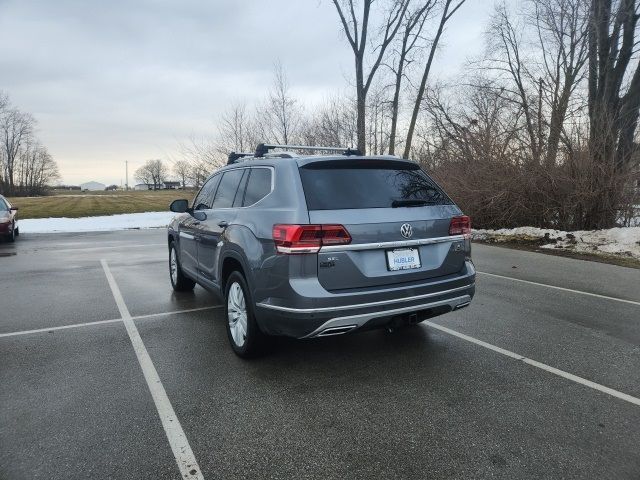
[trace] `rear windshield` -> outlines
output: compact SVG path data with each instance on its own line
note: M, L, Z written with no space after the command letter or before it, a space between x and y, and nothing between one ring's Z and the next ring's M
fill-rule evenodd
M315 210L389 208L403 201L423 201L428 205L440 205L453 203L444 193L433 180L414 164L394 161L339 160L333 161L317 162L300 167L300 172L308 209Z

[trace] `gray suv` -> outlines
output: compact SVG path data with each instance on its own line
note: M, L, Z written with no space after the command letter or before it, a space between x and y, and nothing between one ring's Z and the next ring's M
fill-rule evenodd
M267 153L276 146L260 144L255 154L230 154L229 164L210 176L193 201L175 200L169 208L177 214L168 227L170 282L176 291L192 290L196 283L224 298L229 341L236 354L245 357L258 354L268 335L283 335L298 338L322 337L375 328L396 328L468 306L475 292L475 269L471 260L470 220L416 163L389 156L363 156L351 149L329 156Z

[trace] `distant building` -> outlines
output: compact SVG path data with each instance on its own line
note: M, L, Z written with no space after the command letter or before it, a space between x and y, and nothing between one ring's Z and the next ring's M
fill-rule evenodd
M153 184L141 183L142 184L137 184L134 186L134 190L139 191L153 190Z
M80 184L80 187L82 191L104 191L106 187L105 184L93 181L92 181Z
M181 185L182 184L178 181L166 181L162 183L162 188L167 189L179 189Z

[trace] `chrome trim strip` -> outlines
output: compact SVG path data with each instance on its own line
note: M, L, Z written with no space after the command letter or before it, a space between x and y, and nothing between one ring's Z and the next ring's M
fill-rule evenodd
M279 306L262 303L258 303L257 306L269 309L293 313L315 313L330 312L362 308L366 308L405 302L408 302L456 292L475 286L475 282L470 284L452 289L425 294L416 296L390 300L351 305L332 307L327 307L311 309L302 309Z
M357 326L351 330L361 327L374 318L411 312L424 309L446 305L450 306L452 311L456 309L459 304L467 304L472 300L468 294L462 296L440 301L389 310L356 315L332 318L324 323L309 334L300 338L321 337L324 330L355 325Z
M195 236L181 231L179 234L180 237L192 240L195 239Z
M292 247L276 246L277 253L293 254L318 253L318 247Z
M460 241L465 239L465 235L455 235L451 236L420 239L388 242L352 244L343 245L321 246L320 253L328 252L351 251L378 249L383 249L415 246L442 243L447 242Z

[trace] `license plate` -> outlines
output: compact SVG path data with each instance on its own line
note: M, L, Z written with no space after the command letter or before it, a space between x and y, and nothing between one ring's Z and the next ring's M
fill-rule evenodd
M405 249L390 250L386 252L388 267L391 271L399 270L420 268L421 264L418 249L409 248Z

